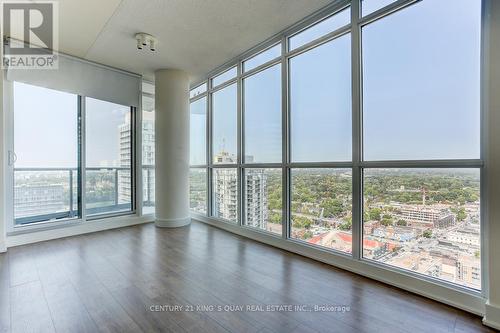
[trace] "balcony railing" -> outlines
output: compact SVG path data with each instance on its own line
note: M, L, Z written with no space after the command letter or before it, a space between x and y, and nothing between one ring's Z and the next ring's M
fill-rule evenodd
M80 216L78 205L78 168L14 168L14 211L15 225L23 225L52 220L76 218ZM131 210L132 186L131 169L126 167L88 167L86 171L86 214L90 216L107 213L124 212ZM143 167L144 207L154 207L154 166L148 165Z

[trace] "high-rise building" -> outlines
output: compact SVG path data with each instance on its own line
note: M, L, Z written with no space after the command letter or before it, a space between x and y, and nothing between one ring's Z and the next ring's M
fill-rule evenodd
M154 122L154 112L144 112L142 122L142 164L144 167L143 177L144 187L144 200L148 202L154 202L154 167L155 145ZM119 126L119 143L120 141L119 159L121 168L130 168L131 164L131 140L130 117L125 117L124 123ZM118 203L131 203L131 175L129 170L125 170L118 173L119 180L118 191Z
M251 169L245 174L246 196L246 225L257 228L267 230L268 216L268 206L267 183L267 176L263 169Z
M267 182L267 176L263 169L249 169L245 175L245 203L246 225L262 229L267 229L268 213ZM224 219L237 221L238 215L237 216L238 209L238 187L237 174L234 169L222 168L224 169L216 169L214 173L214 193L215 197L214 204L214 214ZM228 153L223 151L213 158L218 163L234 163L237 157Z

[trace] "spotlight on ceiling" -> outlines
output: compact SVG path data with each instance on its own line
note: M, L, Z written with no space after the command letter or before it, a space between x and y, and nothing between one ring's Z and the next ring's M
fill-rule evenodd
M158 40L153 36L149 34L145 33L138 33L134 36L137 42L137 49L142 50L144 47L149 45L149 49L154 52L156 49L158 42Z

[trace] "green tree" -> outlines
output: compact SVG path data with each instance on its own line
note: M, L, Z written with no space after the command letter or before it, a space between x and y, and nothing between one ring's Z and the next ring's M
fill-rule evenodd
M407 221L403 220L404 219L400 219L395 223L399 226L407 226Z
M312 222L309 218L302 216L296 215L294 216L293 217L293 227L296 228L300 229L301 228L309 229L312 223Z
M270 223L277 224L281 224L281 214L276 212L271 212L270 214L269 221Z
M432 236L432 230L428 229L423 232L423 237L427 238L431 238Z
M343 231L348 231L352 229L352 218L350 217L348 217L344 219L344 223L343 223L339 225L339 229Z
M381 218L381 212L382 212L380 208L371 208L369 212L369 216L370 220L378 220L378 222Z
M330 218L339 216L343 213L344 207L343 203L341 200L334 198L330 198L323 200L321 206L324 210L323 215L324 213L324 217Z
M308 239L313 237L313 236L312 232L308 231L306 231L303 236L303 239Z
M380 222L381 222L382 225L387 226L393 225L393 219L391 215L385 214L382 218Z
M462 222L463 221L466 219L467 215L464 208L460 208L457 212L456 216L458 221Z

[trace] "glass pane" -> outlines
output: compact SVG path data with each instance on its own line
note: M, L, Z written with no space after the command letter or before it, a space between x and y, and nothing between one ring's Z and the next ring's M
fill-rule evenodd
M362 16L365 16L370 14L396 1L397 0L362 0Z
M291 169L291 238L302 240L310 244L349 253L352 251L352 169Z
M63 218L75 217L79 215L77 201L78 186L76 181L78 173L78 104L76 95L38 87L17 82L13 83L14 130L14 147L17 157L14 168L14 210L15 224L18 225Z
M480 157L480 55L481 1L455 0L429 1L425 0L373 23L363 28L363 110L364 132L364 159L371 160L436 159L471 159ZM442 36L454 36L449 39Z
M245 208L246 220L245 225L280 235L282 234L282 174L281 169L245 169L245 199L246 203Z
M244 80L245 152L245 163L257 163L280 162L282 158L281 107L281 65L277 65L260 72Z
M237 92L236 83L223 89L218 91L213 94L213 134L212 132L213 138L212 146L215 164L222 164L237 163Z
M212 86L215 87L232 79L237 76L237 69L238 68L234 67L213 78L212 82Z
M147 82L143 81L142 82L142 92L149 94L155 95L155 85L152 83Z
M142 111L153 112L155 109L155 101L154 97L146 95L143 95L142 98Z
M203 84L195 88L190 91L190 98L193 98L197 96L206 92L207 90L207 85L208 84L204 83Z
M190 209L195 212L206 214L207 210L207 178L206 169L191 168L189 173L190 189Z
M206 165L206 138L207 104L206 97L204 97L190 104L190 165Z
M149 214L154 213L155 197L155 166L155 117L154 108L150 111L143 111L142 122L143 122L142 131L142 157L143 179L143 214ZM145 100L143 97L143 110L147 110L144 107ZM153 101L153 107L154 105L154 99Z
M86 207L88 215L124 211L129 211L132 207L132 182L131 159L132 153L131 112L130 107L90 98L86 98L86 187Z
M295 57L290 60L290 91L291 133L291 156L293 162L346 161L351 161L351 132L352 127L351 118L351 48L350 35L346 35Z
M475 289L481 289L480 240L480 175L478 169L367 169L364 173L364 223L363 256L380 262Z
M281 56L281 44L278 44L262 52L247 60L243 62L243 69L245 72L257 67Z
M289 49L293 50L303 45L321 37L338 29L349 24L350 24L350 6L340 12L322 21L299 33L289 38Z
M213 190L214 194L213 201L213 216L233 222L237 222L238 218L238 196L237 173L236 169L218 168L213 170Z
M154 166L143 166L142 171L143 169L143 214L151 214L155 213L155 171Z

